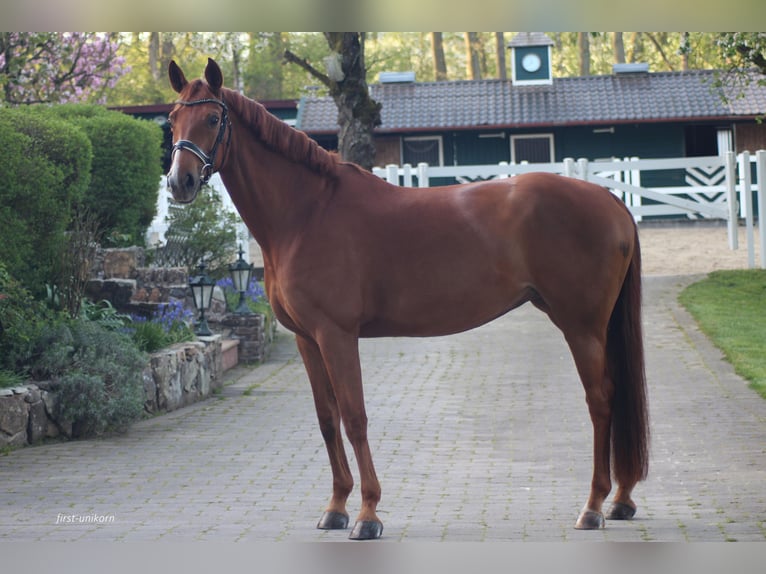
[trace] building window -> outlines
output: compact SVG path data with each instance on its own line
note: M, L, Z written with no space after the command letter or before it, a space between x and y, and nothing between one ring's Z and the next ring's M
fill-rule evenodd
M549 163L554 161L554 151L553 134L534 134L532 135L519 135L511 136L511 161L514 163L528 162L529 163Z
M421 163L426 163L430 166L442 166L444 158L443 155L443 142L441 136L425 136L421 137L407 137L402 139L402 164L408 164L415 166Z

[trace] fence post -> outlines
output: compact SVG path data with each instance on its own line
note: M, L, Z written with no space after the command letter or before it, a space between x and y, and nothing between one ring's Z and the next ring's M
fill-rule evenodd
M725 170L727 193L727 198L729 211L728 218L728 236L730 249L735 251L738 247L738 208L736 184L736 158L733 151L728 151L724 153L725 165Z
M750 155L748 151L743 151L739 157L740 188L741 208L744 213L746 232L746 239L748 255L748 268L755 268L754 247L753 222L752 185Z
M573 158L565 158L563 161L563 167L564 175L568 177L575 177L575 163Z
M588 176L588 160L585 158L580 158L577 162L579 170L579 178L585 181L588 181L589 177Z
M424 162L420 162L417 167L418 187L423 188L429 188L428 164Z
M509 177L510 176L506 173L502 173L497 176L497 179L505 179ZM498 165L502 167L507 167L509 164L505 161L500 161Z
M386 180L390 183L395 185L399 185L398 166L394 164L387 164L386 167Z
M757 201L758 199L758 218L760 245L760 265L762 269L766 269L766 151L760 150L756 152Z
M409 164L405 164L402 166L403 172L403 186L408 187L412 187L412 166Z

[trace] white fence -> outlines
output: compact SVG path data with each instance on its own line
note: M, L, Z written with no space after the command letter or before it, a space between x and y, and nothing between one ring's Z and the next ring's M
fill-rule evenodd
M497 165L432 167L421 163L417 167L389 165L384 168L374 168L374 173L392 183L407 186L429 187L431 178L451 178L462 183L473 181L504 178L523 173L544 171L584 179L605 186L624 201L638 222L645 217L678 216L694 219L707 218L726 220L728 227L729 245L731 249L738 249L738 228L740 216L745 222L749 268L755 267L754 246L754 206L753 195L757 193L760 251L760 266L766 269L766 165L766 151L761 150L754 155L744 152L737 157L732 151L722 155L691 158L648 159L628 158L624 160L596 161L566 159L562 162L542 164L510 164L503 162ZM641 183L652 177L650 172L683 170L685 185L649 187ZM752 182L753 163L755 164L756 184Z
M509 177L517 174L538 171L550 172L592 181L608 188L625 202L637 221L654 216L680 216L692 219L709 218L727 221L730 249L738 249L738 218L744 219L749 268L755 267L754 244L754 194L757 194L760 250L760 267L766 269L766 151L762 150L753 155L745 152L736 157L732 151L723 155L690 158L650 159L627 158L622 160L596 161L566 159L562 162L543 164L516 164L476 165L433 167L421 163L417 167L389 165L385 168L374 168L374 173L392 183L407 186L429 187L430 180L436 178L453 178L459 182L465 182ZM147 232L147 245L164 244L170 198L164 175L161 180L156 215ZM652 172L684 169L684 186L642 186ZM237 212L218 174L213 174L209 183L220 195L226 210ZM250 253L249 231L241 220L236 234L248 261L259 258L259 254ZM751 176L754 169L756 175L754 184Z

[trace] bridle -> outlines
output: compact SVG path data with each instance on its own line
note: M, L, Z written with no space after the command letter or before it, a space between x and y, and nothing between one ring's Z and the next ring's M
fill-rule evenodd
M217 151L219 146L223 140L227 127L231 127L228 117L228 110L226 105L222 100L211 98L189 101L185 101L179 100L174 103L185 106L191 106L212 103L219 105L222 109L222 114L218 134L209 155L204 152L201 148L194 143L188 140L178 140L173 146L171 153L171 159L177 150L188 150L197 156L203 163L200 174L201 184L206 184L214 172L214 164ZM231 138L231 129L229 129L229 136L226 143L228 148Z

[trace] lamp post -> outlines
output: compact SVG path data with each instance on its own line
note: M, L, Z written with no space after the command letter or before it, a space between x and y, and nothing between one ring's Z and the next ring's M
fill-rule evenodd
M210 308L213 292L215 287L215 283L205 272L205 264L202 260L198 267L198 275L190 278L189 283L192 292L194 305L198 309L200 313L196 328L194 332L199 336L209 336L213 334L208 325L205 315L205 311Z
M248 315L253 313L245 302L245 293L248 289L253 270L252 263L247 263L243 258L243 250L240 243L238 252L239 256L237 261L229 266L229 270L235 290L239 292L239 300L237 308L233 312L240 315Z

